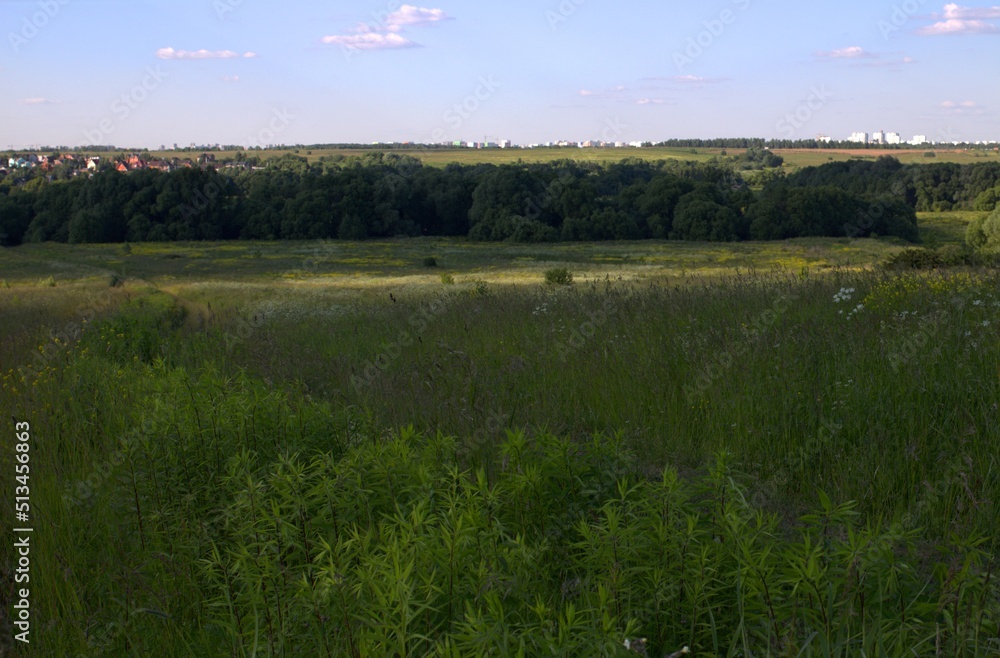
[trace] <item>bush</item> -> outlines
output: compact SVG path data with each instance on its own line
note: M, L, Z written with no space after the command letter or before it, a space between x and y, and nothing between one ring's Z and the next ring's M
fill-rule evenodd
M455 285L455 280L452 274L447 273L443 273L440 275L441 283L445 285Z
M438 266L436 258L432 256L429 256L424 258L422 262L424 267L429 268L433 268Z
M925 269L935 269L944 265L946 263L939 253L931 249L906 249L898 253L894 254L887 259L884 264L885 267L898 269L907 268L920 270Z
M567 268L556 268L545 271L545 282L550 285L568 285L573 283L573 275Z
M489 295L489 289L488 284L484 281L479 280L475 282L474 287L470 293L473 297L485 297Z
M924 157L929 158L936 158L936 153L933 151L928 151L924 153Z
M972 250L987 252L1000 252L1000 206L987 217L980 218L974 221L967 227L966 236L966 243Z

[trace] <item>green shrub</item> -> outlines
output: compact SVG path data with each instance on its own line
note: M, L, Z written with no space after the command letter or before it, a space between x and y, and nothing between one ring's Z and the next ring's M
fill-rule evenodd
M966 243L970 249L991 253L1000 251L1000 206L987 217L978 218L968 225L966 232Z
M566 268L554 268L546 271L545 274L545 282L550 285L568 285L573 283L573 274Z
M930 249L920 248L922 249L906 249L891 256L883 263L885 267L898 269L905 268L922 270L925 269L934 269L945 265L945 261L937 251Z
M438 266L436 258L437 257L431 256L423 258L422 264L426 268L434 268Z
M476 297L483 297L488 296L489 292L488 284L484 281L475 281L473 290L471 292L472 295Z
M445 285L454 285L455 281L454 276L448 273L442 273L440 276L441 283Z
M38 281L38 287L56 287L57 284L55 278L52 276L50 276L45 278Z

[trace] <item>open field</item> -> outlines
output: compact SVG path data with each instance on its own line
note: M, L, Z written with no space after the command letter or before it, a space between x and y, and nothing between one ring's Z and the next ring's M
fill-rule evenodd
M584 280L611 276L631 279L643 276L678 278L732 274L737 269L823 270L872 266L910 245L896 239L861 239L807 238L776 242L706 243L655 241L521 245L477 243L459 239L425 238L358 242L324 241L156 243L128 245L90 245L38 244L0 251L0 280L32 285L51 276L56 281L92 278L104 280L114 274L133 279L153 280L164 284L219 277L279 279L304 284L337 282L366 288L382 278L406 277L422 283L437 281L441 272L457 272L459 276L495 282L536 282L547 268L565 264ZM922 238L934 244L962 244L967 224L986 213L967 212L920 213L918 217ZM431 270L423 266L424 257L435 256L439 267Z
M527 149L380 149L373 146L372 151L390 152L417 157L430 166L442 167L451 163L470 165L485 163L499 164L526 163L542 163L565 159L587 162L612 163L628 158L637 158L650 161L663 160L685 160L702 162L721 157L723 149L703 148L549 148ZM971 164L989 161L1000 161L1000 152L978 150L972 151L929 148L925 150L864 149L850 150L776 149L775 153L784 157L786 170L809 166L818 166L833 161L844 161L854 158L874 159L882 155L892 156L907 164L950 163ZM333 156L356 157L368 152L363 149L333 149L287 148L255 153L262 158L275 157L292 154L317 163L321 158ZM199 153L182 151L158 151L149 153L149 158L195 158ZM217 151L213 154L221 161L235 158L236 151ZM727 149L727 157L741 154L743 149ZM937 157L929 158L924 155L928 151L934 151ZM106 158L109 153L94 153Z
M905 246L890 240L807 239L776 243L706 244L661 242L505 245L419 239L369 242L28 245L0 252L0 406L31 429L33 644L27 656L449 656L524 655L625 656L624 639L646 637L652 657L690 646L693 656L1000 656L1000 590L997 578L1000 409L1000 275L994 270L950 270L919 274L882 271L876 265ZM920 216L926 240L957 243L974 212ZM544 272L560 266L574 273L572 285L545 285ZM12 491L13 453L0 454L0 487Z

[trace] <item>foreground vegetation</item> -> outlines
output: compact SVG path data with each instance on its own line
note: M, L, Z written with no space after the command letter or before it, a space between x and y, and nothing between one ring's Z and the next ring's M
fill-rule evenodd
M999 526L996 437L1000 435L1000 277L990 269L902 273L857 267L899 247L863 242L802 245L801 257L829 258L826 271L798 266L767 272L709 271L700 278L646 264L599 260L619 247L505 249L502 262L463 245L372 244L384 262L353 278L346 247L280 274L275 265L313 253L302 246L240 244L247 260L224 260L225 246L181 246L33 247L3 255L14 275L0 291L3 407L34 427L32 506L38 519L35 655L321 655L625 655L624 639L648 638L649 656L691 647L694 656L988 656L1000 653L1000 607L995 573ZM942 242L962 239L945 221L938 231ZM67 263L52 281L41 277L56 259ZM420 254L437 253L436 269L420 262ZM13 469L3 455L4 489Z

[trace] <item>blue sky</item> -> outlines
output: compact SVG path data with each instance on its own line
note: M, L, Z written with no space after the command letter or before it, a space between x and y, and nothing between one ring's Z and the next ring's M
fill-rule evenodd
M496 137L521 143L594 139L624 141L727 136L811 138L820 133L843 139L853 131L897 131L906 139L922 133L932 140L1000 140L1000 6L943 3L935 0L819 0L725 0L657 2L590 0L435 0L411 5L394 0L351 2L225 0L0 0L0 146L107 144L154 148L160 145L476 140Z

